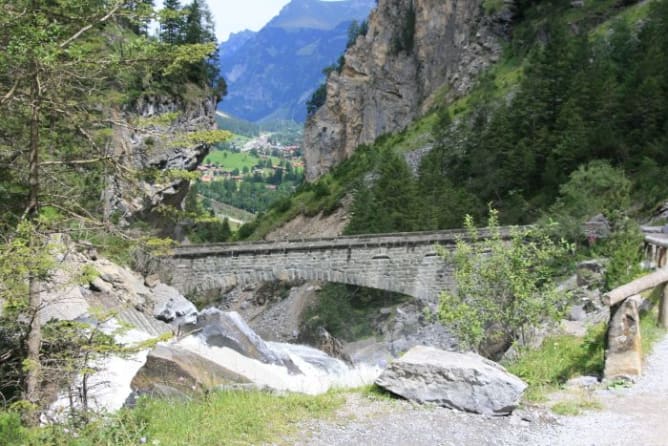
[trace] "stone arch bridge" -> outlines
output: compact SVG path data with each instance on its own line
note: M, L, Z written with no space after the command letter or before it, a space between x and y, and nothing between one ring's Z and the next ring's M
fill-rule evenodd
M204 292L216 289L226 290L232 287L276 280L311 280L333 282L368 287L402 293L427 302L435 302L441 289L454 287L453 267L437 253L437 244L448 250L453 250L458 238L468 239L468 234L461 230L444 231L404 233L295 240L193 245L185 245L175 248L171 255L160 258L159 270L162 280L171 284L185 294ZM510 228L502 228L501 233L506 238L510 233ZM480 230L480 237L489 236L485 231Z

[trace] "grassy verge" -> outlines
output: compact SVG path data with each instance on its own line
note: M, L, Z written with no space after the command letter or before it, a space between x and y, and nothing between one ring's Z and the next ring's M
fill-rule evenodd
M279 396L259 391L224 391L211 394L205 399L190 401L142 400L136 409L121 411L112 417L95 422L82 429L59 426L30 429L23 428L20 424L18 415L0 411L0 445L69 445L78 446L117 445L121 446L142 444L168 446L187 445L191 446L206 445L249 445L274 442L295 430L296 422L307 418L328 416L344 402L342 393L332 392L317 396L294 394Z
M601 375L604 365L604 341L606 326L602 324L591 327L584 338L567 335L552 336L545 339L538 349L525 351L516 361L505 365L509 371L526 381L529 386L525 394L525 399L530 402L545 402L547 394L556 390L571 377L582 375Z
M584 375L601 376L605 365L605 340L607 324L599 324L590 328L584 338L567 335L554 336L546 338L538 349L525 351L518 359L505 365L509 371L525 380L529 385L525 395L525 400L530 403L539 403L546 402L548 394L555 392L570 378ZM653 304L650 311L640 313L640 324L643 356L651 354L653 345L666 334L666 330L657 326L657 315L658 299L661 291L658 287L646 296ZM573 394L571 398L560 401L551 407L555 413L566 415L575 415L584 410L600 408L600 405L586 391Z

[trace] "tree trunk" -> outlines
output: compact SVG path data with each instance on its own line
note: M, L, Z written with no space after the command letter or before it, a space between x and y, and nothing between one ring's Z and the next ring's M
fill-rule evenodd
M28 367L25 388L25 399L35 405L39 405L41 394L40 390L41 370L40 353L42 337L39 312L41 308L41 290L39 279L34 273L30 271L28 279L30 325L26 342ZM25 215L30 219L34 219L37 215L39 203L39 156L40 92L39 77L37 69L32 79L31 94L33 100L30 127L29 190L29 199ZM37 233L32 235L30 243L33 250L39 249L40 241ZM38 412L33 410L26 418L27 423L36 424Z

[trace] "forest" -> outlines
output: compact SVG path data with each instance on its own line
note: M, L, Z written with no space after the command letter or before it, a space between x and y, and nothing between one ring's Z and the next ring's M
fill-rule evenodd
M662 180L668 172L668 36L668 1L651 2L642 21L633 21L627 15L605 23L584 20L575 27L562 18L568 2L551 1L527 8L499 65L482 77L472 93L463 100L437 109L433 129L434 149L422 159L417 177L413 175L402 157L386 140L401 139L402 135L381 137L374 147L363 148L332 174L347 178L352 166L374 172L373 181L354 179L355 199L347 232L358 233L424 230L461 227L466 213L478 218L485 215L490 206L499 210L502 224L528 224L547 217L565 218L569 213L580 219L602 213L610 218L617 211L626 211L632 206L637 212L648 212L668 195L668 185ZM499 84L499 74L518 79L512 88Z
M160 141L170 147L206 147L229 135L225 132L182 128L182 114L202 103L218 102L226 92L225 82L219 75L215 59L216 49L212 18L205 2L195 0L183 6L176 0L168 0L157 16L152 0L122 1L68 1L40 2L16 0L0 4L0 154L0 404L3 408L16 403L26 425L36 424L44 399L45 385L76 373L87 373L86 357L115 349L111 337L80 323L58 321L41 326L43 287L57 268L54 234L104 249L113 245L117 253L128 258L131 246L144 243L148 234L131 225L147 225L140 218L117 225L122 218L120 190L136 192L169 184L176 188L191 177L187 169L157 169L128 158L118 147L130 134L143 137L141 145L149 154ZM157 116L140 110L152 102L176 104L170 112ZM153 23L159 23L158 31L150 31ZM86 269L82 276L96 274Z

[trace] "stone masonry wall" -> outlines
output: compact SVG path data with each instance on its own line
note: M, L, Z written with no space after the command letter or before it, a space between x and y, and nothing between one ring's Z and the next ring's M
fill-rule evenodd
M161 258L159 271L163 279L184 293L202 292L213 289L223 289L274 280L316 280L349 284L393 291L409 295L431 304L436 303L440 290L455 287L451 265L437 254L437 243L450 251L454 248L458 237L466 238L466 234L460 231L441 231L437 232L414 233L290 241L196 245L177 248L172 256Z

